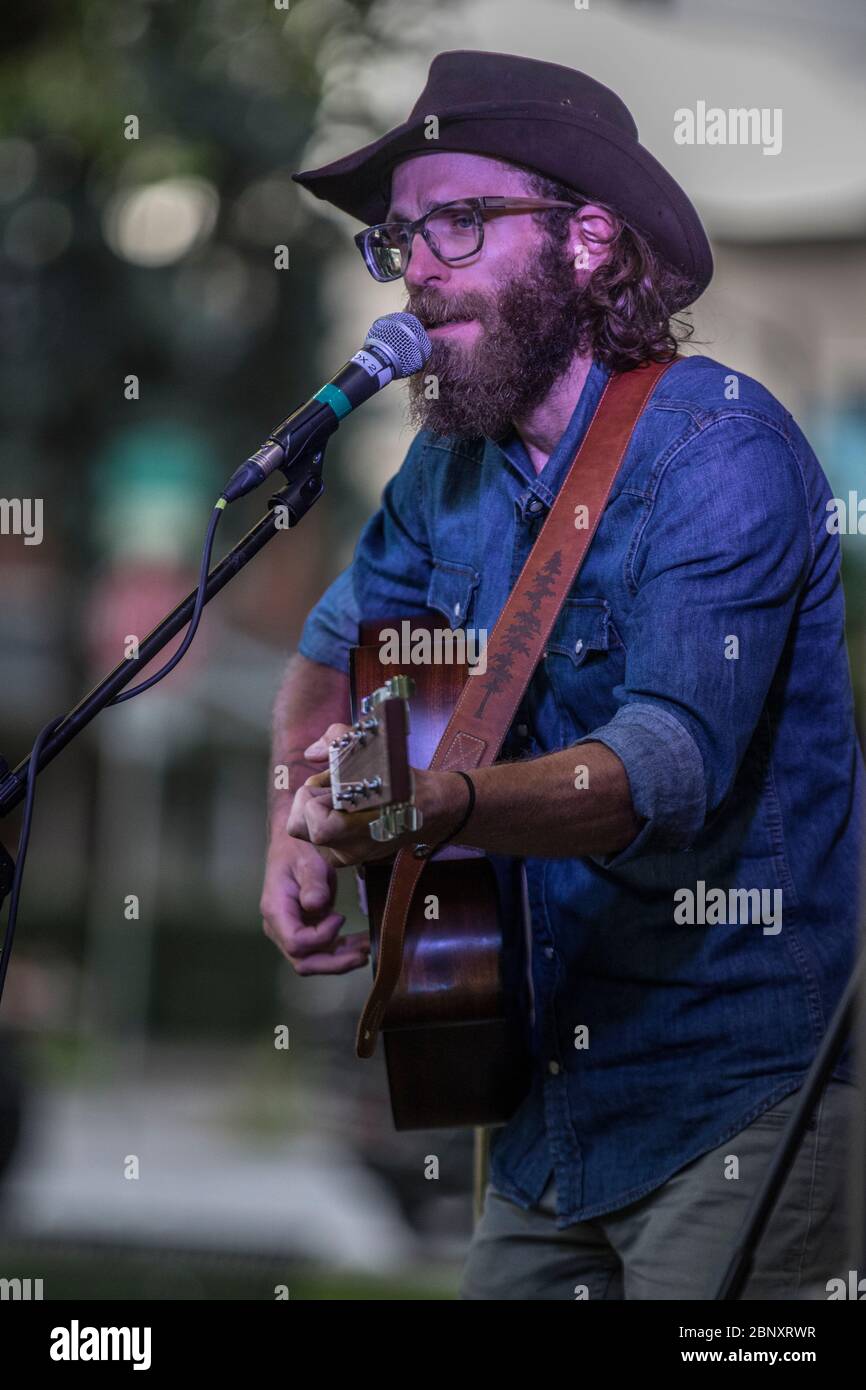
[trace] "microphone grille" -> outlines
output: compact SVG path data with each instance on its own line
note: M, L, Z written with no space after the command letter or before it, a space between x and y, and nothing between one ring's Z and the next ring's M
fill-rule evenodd
M428 360L432 351L432 345L427 333L417 317L406 312L396 312L378 318L371 327L364 344L377 346L387 354L395 369L395 375L399 378L413 374L421 369Z

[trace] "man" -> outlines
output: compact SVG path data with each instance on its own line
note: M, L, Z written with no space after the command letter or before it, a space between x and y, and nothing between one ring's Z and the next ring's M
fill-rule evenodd
M457 841L523 860L531 936L533 1082L527 1097L493 1143L490 1189L462 1282L464 1299L709 1298L853 963L862 770L854 729L837 542L825 525L830 488L796 422L760 384L703 356L687 356L667 369L637 425L591 548L511 728L500 764L474 771L475 806ZM698 297L713 272L706 236L686 195L639 143L632 118L613 92L564 67L491 53L443 53L437 59L409 121L363 150L298 181L373 226L357 240L375 278L404 278L409 308L428 327L434 348L424 375L410 382L413 416L421 428L361 537L353 561L311 613L276 706L274 762L292 765L294 794L275 793L262 909L266 930L300 974L337 973L366 964L366 936L342 936L333 904L335 870L393 850L370 841L366 816L334 812L323 784L326 744L347 722L347 657L359 618L438 610L455 626L492 630L612 373L671 358L684 328L671 316ZM827 1297L827 1281L848 1270L844 1223L846 1132L858 1094L846 1056L825 1090L757 1259L746 1297ZM416 772L426 841L449 837L467 813L467 785L459 773Z

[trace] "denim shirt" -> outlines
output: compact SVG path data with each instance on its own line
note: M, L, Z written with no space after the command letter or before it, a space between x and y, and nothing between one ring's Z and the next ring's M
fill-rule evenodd
M524 1208L536 1204L550 1176L555 1175L559 1227L618 1209L658 1187L684 1165L733 1136L800 1085L853 966L863 780L846 647L838 536L827 531L829 484L795 420L759 383L702 355L678 360L661 380L637 425L582 571L570 592L507 739L504 756L536 756L588 741L605 743L624 765L642 829L621 853L580 858L525 860L525 895L530 942L528 1028L534 1060L531 1091L492 1144L491 1185ZM359 541L352 564L333 583L308 618L299 646L305 657L345 670L359 617L408 616L433 607L455 627L492 630L601 397L608 373L594 362L563 436L538 476L517 436L499 443L417 435ZM833 1075L853 1079L847 1052Z

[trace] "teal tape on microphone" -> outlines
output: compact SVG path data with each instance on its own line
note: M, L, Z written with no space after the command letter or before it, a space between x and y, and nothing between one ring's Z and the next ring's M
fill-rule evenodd
M315 398L321 401L332 409L338 418L342 418L353 410L351 402L342 390L332 383L328 383L315 393Z

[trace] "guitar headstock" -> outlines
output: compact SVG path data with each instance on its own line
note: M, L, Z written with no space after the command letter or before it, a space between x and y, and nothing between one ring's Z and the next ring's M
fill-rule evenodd
M413 779L408 754L409 711L408 702L415 689L412 678L397 674L361 700L358 719L347 734L332 742L329 751L329 766L332 801L335 809L347 811L379 809L381 814L369 825L371 837L378 842L390 841L405 831L415 831L421 827L422 816L413 803Z

